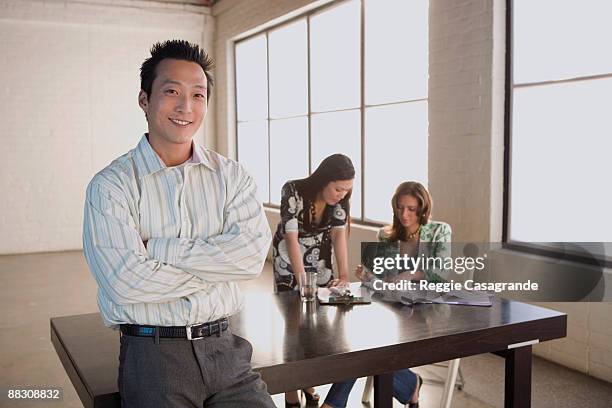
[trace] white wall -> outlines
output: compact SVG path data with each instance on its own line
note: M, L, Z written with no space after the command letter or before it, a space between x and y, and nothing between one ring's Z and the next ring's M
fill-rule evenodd
M212 34L214 27L209 8L140 1L40 1L6 0L0 3L0 74L2 78L0 109L3 120L0 149L0 192L0 254L81 249L82 219L85 187L93 175L113 159L134 147L147 129L143 114L137 103L140 66L153 42L173 38L181 38L197 43L212 51ZM207 126L208 139L212 139L215 114L212 109ZM197 138L204 143L204 126Z
M534 353L574 369L604 380L612 382L612 303L598 302L562 303L554 302L534 303L540 306L561 311L568 314L567 337L535 346ZM525 281L529 279L540 279L545 282L557 282L556 277L568 277L575 276L577 282L581 277L576 275L587 271L588 267L556 259L506 250L500 250L491 259L491 269L495 271L496 281ZM612 282L610 270L604 272L606 299L612 298Z
M458 242L499 242L501 238L503 202L503 136L505 65L505 0L430 0L429 159L429 184L434 200L434 217L453 225L453 239ZM217 146L219 151L230 156L235 156L233 61L231 51L232 40L285 16L325 2L307 1L223 0L212 8L217 24L215 46L219 84L217 91ZM567 366L608 381L612 381L612 303L545 303L544 307L554 308L568 313L568 338L536 345L535 353ZM540 259L514 252L496 254L496 261L503 266L509 278L519 273L525 276L539 276L553 260ZM350 265L358 264L359 242L376 239L372 228L353 225L350 241ZM273 232L279 219L277 210L266 210ZM611 286L610 273L605 276Z
M453 240L461 242L500 242L501 236L503 197L503 127L504 108L505 2L487 0L449 1L430 1L430 20L429 139L429 187L435 203L435 217L450 222L453 227Z

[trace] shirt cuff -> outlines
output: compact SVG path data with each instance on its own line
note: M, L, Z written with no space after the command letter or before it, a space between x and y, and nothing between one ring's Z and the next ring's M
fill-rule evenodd
M175 238L153 238L148 240L147 245L147 251L150 257L166 264L175 265L178 263L180 241Z

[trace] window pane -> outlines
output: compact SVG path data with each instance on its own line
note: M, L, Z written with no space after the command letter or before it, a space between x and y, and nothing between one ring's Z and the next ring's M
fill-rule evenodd
M515 0L513 4L514 26L513 74L515 83L535 82L612 72L612 54L609 50L612 36L612 26L610 22L612 15L612 2L604 0L562 1L554 0Z
M238 160L253 177L257 185L259 198L262 203L267 203L269 200L268 158L268 127L267 120L262 121L250 122L243 122L238 124Z
M392 213L390 200L397 185L404 181L418 181L427 187L428 177L427 143L428 133L428 106L426 101L407 103L370 108L366 109L365 136L365 181L364 185L365 197L365 217L372 220L388 223L392 221Z
M289 180L308 176L308 124L306 116L288 119L270 121L270 140L271 146L270 150L271 162L271 182L270 187L271 191L271 202L275 204L280 204L280 190L284 183Z
M236 44L236 61L237 117L238 121L243 121L257 119L266 119L268 114L267 99L267 65L266 42L265 34L252 39Z
M269 33L270 85L270 114L272 118L302 115L307 114L307 80L307 32L305 19Z
M428 0L377 0L365 2L365 96L367 105L407 100L427 98L428 76Z
M337 112L312 115L312 129L311 133L312 143L312 170L314 171L321 161L330 155L336 153L342 153L348 156L352 161L356 171L351 201L351 217L361 217L361 174L360 169L361 165L360 150L360 114L359 110L353 110L349 111Z
M528 242L548 241L559 242L599 241L612 242L612 212L609 207L612 200L609 177L612 172L612 162L609 157L612 150L612 118L610 114L610 106L612 91L612 79L602 79L553 85L514 89L513 104L511 186L511 220L510 239Z
M360 22L359 18L360 10L358 1L350 1L311 17L311 72L312 110L316 112L335 109L359 107L360 102Z

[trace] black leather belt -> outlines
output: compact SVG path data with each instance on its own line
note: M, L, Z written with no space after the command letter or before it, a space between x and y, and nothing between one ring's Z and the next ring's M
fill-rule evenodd
M181 326L156 326L144 325L124 324L120 325L120 330L123 335L146 337L175 338L185 338L189 340L193 340L216 335L220 336L223 331L227 330L229 326L229 322L227 318L223 318L218 320L197 325Z

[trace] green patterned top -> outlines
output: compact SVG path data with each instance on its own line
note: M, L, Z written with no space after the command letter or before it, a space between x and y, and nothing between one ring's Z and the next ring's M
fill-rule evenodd
M449 224L437 221L430 221L426 224L421 226L419 237L419 255L423 254L428 257L436 257L445 258L451 256L451 240L452 230ZM432 268L428 269L424 269L425 279L434 283L443 282L449 277L450 271L441 268ZM388 226L380 229L377 237L380 242L389 242L388 235Z

